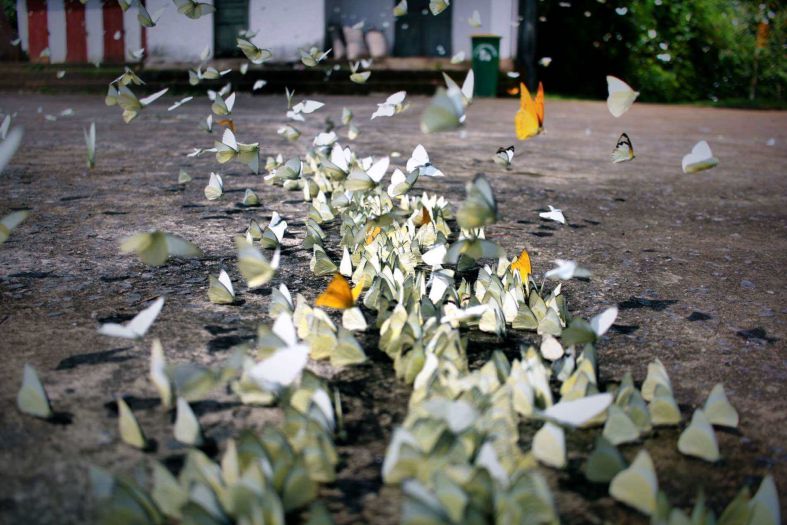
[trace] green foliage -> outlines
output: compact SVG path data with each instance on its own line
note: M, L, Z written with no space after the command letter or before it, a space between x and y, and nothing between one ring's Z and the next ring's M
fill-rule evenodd
M0 0L0 6L6 18L13 29L16 30L17 24L17 13L16 4L15 0Z
M547 6L538 11L548 19L539 25L539 54L555 58L553 65L543 72L545 82L554 77L552 89L576 94L605 96L605 86L597 82L579 87L576 82L577 73L598 76L609 73L619 75L641 92L640 100L675 102L750 98L753 88L757 99L783 100L787 77L787 62L784 58L785 29L787 25L787 10L781 3L737 0L642 0L626 3L587 5L588 11ZM760 23L766 23L768 29L764 47L757 49L757 31ZM562 67L570 68L563 74L559 71Z

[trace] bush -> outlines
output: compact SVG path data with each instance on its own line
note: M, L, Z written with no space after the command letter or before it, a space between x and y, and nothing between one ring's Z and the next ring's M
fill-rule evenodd
M542 73L549 91L578 95L605 96L607 87L597 79L611 73L620 76L641 92L641 100L674 102L712 100L749 97L754 86L756 97L782 101L787 73L784 57L785 27L787 23L787 10L776 2L767 3L729 0L642 0L620 4L611 2L586 4L587 9L554 2L540 2L538 34L539 56L552 56L553 65ZM767 24L767 37L762 48L757 49L757 31L761 24ZM577 82L577 78L593 79L585 83Z

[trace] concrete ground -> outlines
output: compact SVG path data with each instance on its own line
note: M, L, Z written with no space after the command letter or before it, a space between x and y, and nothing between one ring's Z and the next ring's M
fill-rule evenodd
M787 114L639 104L618 120L599 102L547 101L545 134L518 145L513 169L507 172L490 162L496 148L513 143L512 117L519 103L513 100L479 100L469 109L465 131L424 136L417 125L428 98L414 98L408 111L393 118L368 121L382 94L368 97L312 97L327 103L304 125L302 142L290 144L275 133L284 120L284 96L240 96L235 109L239 141L261 143L263 155L302 153L327 115L338 123L342 106L351 107L362 133L353 146L360 155L402 152L401 165L420 142L447 177L417 183L459 202L466 181L480 171L491 177L503 220L487 232L512 253L527 246L537 274L546 271L554 258L576 259L594 273L590 282L569 281L563 288L573 312L587 316L615 303L622 308L616 326L598 347L602 380L619 380L628 369L641 382L649 360L659 357L667 367L686 420L719 381L742 417L738 431L717 433L723 458L716 466L683 457L676 451L677 430L660 430L644 443L655 459L660 483L675 505L690 506L700 486L717 513L741 487L772 471L782 494L782 513L787 501L787 365L784 287L787 258ZM211 158L185 158L192 147L211 147L213 138L196 128L210 110L204 98L167 113L168 100L154 104L129 126L98 96L3 95L0 108L19 113L14 122L25 127L23 146L0 179L0 216L19 208L31 208L31 216L0 249L0 472L0 523L73 524L91 521L86 465L97 464L118 472L132 472L146 456L118 442L115 414L105 406L118 394L129 395L142 425L159 446L151 456L175 463L182 452L171 437L169 417L159 409L147 376L149 339L160 336L170 361L221 362L231 346L252 336L258 322L267 322L268 291L249 292L240 284L242 305L217 307L206 300L207 276L224 265L239 285L231 237L244 230L250 216L266 220L275 209L290 222L292 232L277 279L311 300L326 279L313 279L308 269L309 251L300 249L306 207L297 194L266 186L239 164L220 166ZM396 381L388 358L370 348L371 363L337 373L326 370L345 403L348 436L337 443L341 456L337 481L320 493L339 523L397 523L397 489L381 487L380 466L392 429L404 417L409 389ZM638 522L642 519L613 502L602 488L584 482L578 469L590 443L580 441L571 448L568 471L546 471L564 523ZM157 227L195 241L206 253L205 258L150 268L118 252L118 241L127 234ZM277 419L276 410L244 407L221 391L194 407L208 435L220 441L239 429ZM53 424L19 414L14 400L25 362L35 365L48 389L55 410L69 415L72 424ZM128 343L96 334L100 321L130 318L149 298L164 294L168 301L145 343ZM707 139L721 163L716 169L688 176L680 172L681 157L699 140ZM621 131L629 133L637 153L635 161L613 166L608 157ZM211 170L224 172L227 198L211 204L202 193ZM82 130L94 119L97 129L97 166L87 172ZM540 222L537 212L550 204L563 209L569 225ZM247 186L261 193L263 208L250 211L237 206ZM478 363L495 347L512 349L512 338L489 345L471 344L472 361ZM180 167L196 179L180 191L175 182ZM76 115L49 122L43 117L72 107ZM631 460L639 446L627 446L622 451Z

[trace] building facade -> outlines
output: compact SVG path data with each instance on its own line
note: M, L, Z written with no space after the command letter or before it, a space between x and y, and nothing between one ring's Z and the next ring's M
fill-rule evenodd
M501 36L500 58L504 60L516 55L519 0L453 0L447 10L434 17L428 10L428 0L408 0L408 14L397 18L393 16L394 0L200 0L214 5L215 12L195 20L180 14L171 0L145 0L145 6L156 22L156 27L145 28L138 22L136 6L123 11L115 0L89 0L84 4L78 0L17 0L19 34L22 48L32 61L56 63L125 63L138 61L138 49L145 48L144 60L165 63L192 63L197 61L205 48L209 48L211 58L240 56L234 40L240 30L256 31L255 43L272 51L276 62L297 62L300 50L316 46L321 49L346 47L347 43L361 38L361 56L368 54L364 48L364 37L375 31L378 42L384 41L384 57L450 57L463 51L468 59L471 55L470 38L471 34L496 34ZM470 18L481 23L471 25Z

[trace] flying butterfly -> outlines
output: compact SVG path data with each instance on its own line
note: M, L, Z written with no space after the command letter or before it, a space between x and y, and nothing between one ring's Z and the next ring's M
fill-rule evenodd
M193 0L174 0L174 2L177 7L179 12L192 19L197 19L212 13L215 11L215 7L208 3L200 2Z
M426 134L457 129L465 122L465 96L462 91L452 88L447 90L440 87L432 99L429 105L422 115L420 126L422 132Z
M9 237L12 231L28 217L30 211L24 210L9 213L0 220L0 245L2 245Z
M386 101L381 104L378 104L377 110L372 114L371 118L372 120L378 117L389 117L404 111L408 105L404 102L407 94L406 91L399 91L387 97Z
M446 87L448 91L454 93L458 91L461 93L464 106L466 107L472 103L474 92L474 73L472 69L469 69L461 88L456 83L452 78L445 73L442 74L446 83Z
M173 103L172 105L168 107L168 111L172 111L189 102L193 100L193 96L188 96Z
M113 323L107 323L102 325L99 330L99 334L115 337L119 337L129 339L139 339L143 338L158 316L164 304L164 298L160 297L148 307L139 312L131 321L124 325Z
M472 182L468 182L466 186L467 198L463 201L458 210L456 216L457 222L462 229L470 229L479 228L486 225L493 224L497 219L497 203L491 186L487 178L480 174L474 178Z
M616 118L622 116L631 106L638 96L639 92L633 90L630 86L620 79L613 76L607 76L608 92L607 105L610 112Z
M246 281L249 288L255 288L264 285L272 279L279 266L280 252L277 248L270 262L262 253L242 236L235 236L235 242L238 254L237 257L237 263L239 271Z
M236 38L237 45L248 59L251 62L255 64L261 64L271 59L273 55L271 51L267 49L260 48L248 40L241 38Z
M259 173L259 143L254 143L248 144L238 143L232 130L228 128L224 131L221 142L215 140L214 145L216 152L216 158L218 162L222 164L234 159L236 159L245 164L256 174Z
M23 132L21 128L16 127L11 130L0 144L0 172L1 174L17 150L21 142ZM7 122L11 123L8 119Z
M89 130L84 130L84 135L86 143L87 151L87 165L88 169L92 169L95 165L95 157L96 137L95 122L91 122Z
M301 61L305 66L310 67L314 67L327 58L332 49L328 49L327 51L322 51L316 47L312 47L307 51L301 49L300 52Z
M400 0L396 5L393 10L394 17L398 17L405 16L408 11L408 7L407 0Z
M371 74L371 71L365 71L359 72L358 70L361 63L359 62L351 62L350 65L351 72L350 79L353 83L364 84L368 80Z
M225 100L221 93L216 93L214 101L211 107L212 111L217 115L222 116L227 116L231 114L234 106L236 95L235 93L231 93Z
M166 88L142 99L138 99L134 93L126 86L121 86L117 91L117 104L124 110L122 115L125 123L129 123L139 115L143 108L149 105L162 96L170 89Z
M537 135L543 131L544 115L544 95L543 84L539 82L538 88L535 100L533 100L527 87L524 83L520 83L520 108L515 116L515 128L517 139L524 140Z
M635 157L633 146L629 137L626 133L622 133L617 142L616 146L611 155L612 163L618 163L633 160Z
M431 162L425 148L419 143L414 149L411 156L406 163L406 169L408 173L416 171L419 175L423 175L429 177L440 177L444 176L444 173L434 166Z
M196 245L177 236L161 231L155 231L135 234L123 240L120 247L122 253L135 252L143 263L153 266L163 265L169 257L198 257L204 254Z

